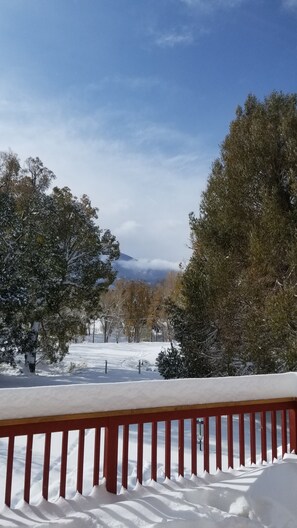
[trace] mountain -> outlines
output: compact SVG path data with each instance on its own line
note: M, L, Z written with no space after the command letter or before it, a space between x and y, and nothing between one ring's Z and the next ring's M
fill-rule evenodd
M119 259L114 264L114 268L117 272L117 279L121 279L146 282L150 284L155 284L164 280L167 274L171 271L178 271L178 264L167 261L156 259L157 260L140 259L136 259L121 252Z

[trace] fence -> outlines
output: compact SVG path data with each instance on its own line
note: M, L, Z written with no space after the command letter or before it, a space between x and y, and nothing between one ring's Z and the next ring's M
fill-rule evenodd
M52 470L59 479L58 496L65 497L75 491L83 494L85 486L97 486L104 476L107 490L116 494L120 486L128 488L128 468L135 464L135 477L141 484L144 479L144 435L146 449L145 476L153 480L171 478L174 467L178 475L185 475L185 456L189 456L189 473L197 476L198 466L207 472L225 467L233 467L235 458L238 465L257 462L270 461L277 457L279 448L282 455L297 448L297 404L295 396L282 398L251 401L210 403L125 410L0 420L0 439L6 438L5 474L0 476L4 483L4 501L7 506L12 507L12 488L14 476L15 444L18 437L25 437L23 476L23 500L30 502L33 445L38 434L44 437L42 458L41 493L44 499L49 500L49 481ZM67 483L67 475L69 456L69 435L77 430L76 478ZM92 450L92 472L84 476L85 464L85 438L90 436L92 431L92 443L87 447L89 457ZM60 432L60 455L53 464L51 460L51 447L53 435ZM132 432L136 453L131 453L131 438ZM163 474L157 476L161 466Z

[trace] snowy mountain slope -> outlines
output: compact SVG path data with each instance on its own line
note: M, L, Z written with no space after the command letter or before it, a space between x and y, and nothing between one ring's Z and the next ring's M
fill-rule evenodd
M153 260L143 259L136 259L128 255L121 253L119 260L114 263L114 268L117 272L117 278L121 279L146 282L150 284L155 284L164 280L170 271L179 271L179 263L161 260L157 259Z

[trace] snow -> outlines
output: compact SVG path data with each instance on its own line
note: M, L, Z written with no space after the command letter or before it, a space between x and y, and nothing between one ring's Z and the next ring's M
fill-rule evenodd
M46 528L85 528L94 527L131 528L135 527L156 528L167 525L171 528L280 528L296 528L297 506L295 496L297 473L297 456L288 454L282 462L277 462L272 465L235 470L227 472L218 472L213 479L208 475L188 479L180 478L175 481L166 480L163 484L152 482L145 486L138 485L132 492L123 491L119 496L109 495L103 486L95 487L87 498L78 494L71 500L60 499L53 504L42 500L35 506L30 506L24 503L16 510L5 508L0 516L1 528L41 527Z
M22 502L23 470L21 459L24 454L25 442L23 437L16 438L13 490L13 502L15 509L11 510L5 507L0 513L0 528L43 527L72 528L97 527L128 528L139 527L152 528L169 524L170 528L191 527L215 528L220 527L257 528L261 527L278 528L296 528L297 506L295 495L297 472L297 457L292 454L270 464L217 472L214 476L200 472L199 477L191 477L187 466L184 478L177 478L175 470L171 481L162 479L162 464L158 465L159 483L149 481L149 472L144 471L144 486L137 484L133 465L129 466L129 491L123 489L118 496L107 494L103 480L98 488L84 487L84 497L78 494L58 500L59 473L56 467L60 448L60 433L54 433L52 441L50 488L51 503L41 499L41 469L44 440L43 435L35 435L32 474L32 505ZM159 375L154 366L156 356L162 347L161 343L148 343L134 344L121 343L104 345L81 344L72 346L70 354L60 366L50 368L40 364L36 376L12 372L8 368L0 376L0 399L0 419L47 414L64 414L70 412L86 412L156 406L223 401L235 401L296 396L297 379L294 373L252 377L161 381ZM74 431L69 437L69 481L75 479L77 435ZM86 435L85 475L89 474L92 461L92 435L90 430ZM6 449L5 440L0 440L0 469L2 472ZM144 445L144 469L149 451L149 445ZM131 436L131 449L135 449L136 443ZM105 375L105 364L108 360L108 371ZM139 374L139 360L143 363Z
M38 362L36 376L23 372L13 376L16 372L12 372L11 367L0 365L0 387L5 388L76 384L95 383L101 383L162 379L155 366L156 357L162 348L169 346L169 343L124 343L90 343L74 344L70 346L70 352L62 362L56 365L49 366L42 362ZM140 375L138 371L139 360L143 363ZM105 361L107 361L107 374L105 374Z
M94 371L96 360L102 365L101 372L97 374L97 383L68 384L56 387L54 392L51 387L20 387L0 389L0 419L11 419L89 412L99 412L170 406L251 400L292 397L297 395L297 373L218 378L163 380L152 379L159 375L154 369L155 354L160 350L160 343L146 343L147 350L152 350L145 352L138 344L122 345L111 344L100 349L99 344L75 345L72 349L72 353L76 351L78 359L83 361L91 352L90 364L79 363L78 370L92 370L91 382L94 378ZM149 381L122 381L133 374L133 379L139 379L138 369L139 361L145 364L141 367ZM104 373L105 362L102 355L104 349L111 370L110 375ZM42 381L40 376L34 378L38 382ZM128 357L122 352L126 348ZM13 382L16 386L16 378L12 377ZM123 382L115 384L115 379ZM27 382L33 378L29 376ZM56 379L52 376L51 382Z

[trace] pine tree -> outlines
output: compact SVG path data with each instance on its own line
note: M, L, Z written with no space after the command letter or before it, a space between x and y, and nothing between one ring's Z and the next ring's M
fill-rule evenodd
M160 374L164 379L181 378L185 376L186 374L184 358L180 350L171 343L170 347L166 349L162 349L158 356L156 360L156 365Z
M206 190L202 197L199 218L191 217L193 256L185 273L183 289L183 324L187 326L186 338L179 336L185 358L201 357L201 343L205 344L204 353L211 373L227 374L280 371L297 368L296 314L297 262L296 240L297 226L297 95L285 95L281 93L273 93L262 102L252 95L248 97L243 108L239 107L229 132L221 147L220 157L214 162Z

